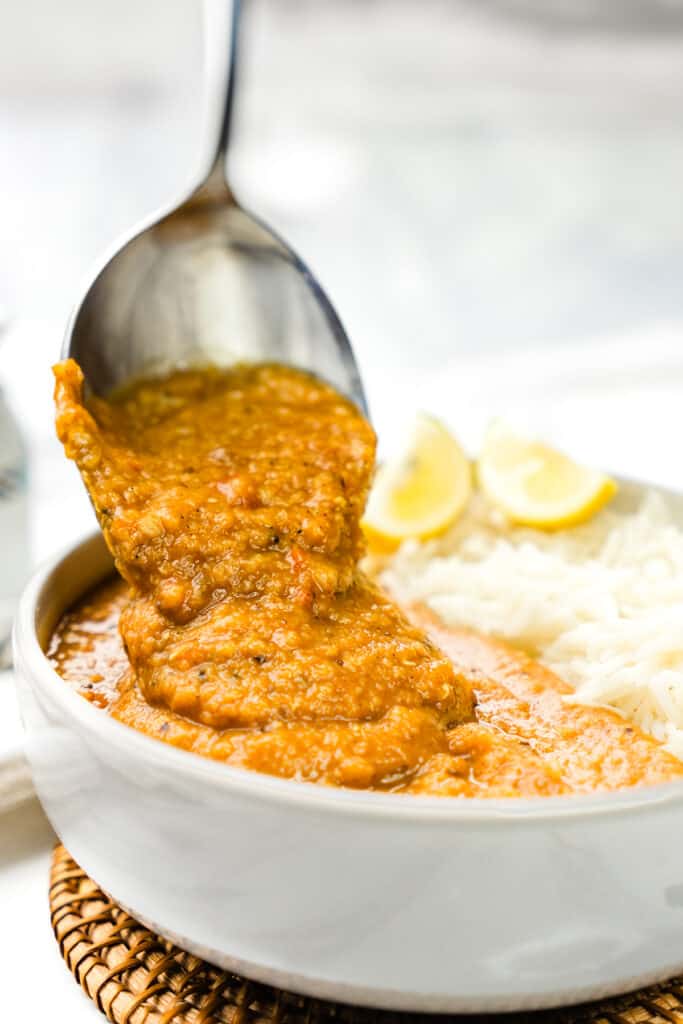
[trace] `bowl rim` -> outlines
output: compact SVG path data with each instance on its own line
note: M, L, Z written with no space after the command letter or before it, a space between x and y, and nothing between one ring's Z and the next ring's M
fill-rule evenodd
M72 690L53 668L39 642L37 628L44 597L64 561L104 540L99 530L91 532L62 549L39 566L24 588L16 614L13 633L15 672L29 676L31 685L57 707L62 715L103 744L179 776L262 801L285 803L309 810L429 824L491 826L503 823L550 825L572 819L599 819L616 814L653 811L665 804L683 803L683 778L653 785L608 792L532 798L454 798L346 789L282 778L228 765L157 740L119 722Z

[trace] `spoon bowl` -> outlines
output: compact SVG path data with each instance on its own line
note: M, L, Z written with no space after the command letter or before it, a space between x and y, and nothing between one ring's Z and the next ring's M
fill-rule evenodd
M236 204L226 187L223 191L200 190L174 211L138 233L114 255L96 277L74 315L66 343L68 354L79 362L91 390L102 395L134 378L189 365L274 361L313 371L352 399L365 411L365 400L357 366L345 331L329 300L305 264L276 234Z
M346 333L332 305L309 268L277 234L239 205L224 175L234 88L240 3L226 4L224 0L208 0L206 30L209 132L209 170L181 204L137 228L96 273L69 323L63 354L75 358L83 370L89 391L103 395L132 379L184 366L272 361L295 366L315 373L368 412L359 371Z

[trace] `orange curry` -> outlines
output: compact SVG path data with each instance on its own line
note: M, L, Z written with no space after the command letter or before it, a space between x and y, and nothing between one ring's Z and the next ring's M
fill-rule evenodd
M66 451L80 469L120 576L96 589L65 616L55 633L49 654L64 679L124 723L161 740L229 764L294 779L341 786L457 796L555 795L657 782L683 775L683 764L612 711L572 707L561 698L570 690L558 678L514 649L465 631L447 630L419 608L404 614L357 567L364 548L359 524L374 463L375 435L358 410L330 387L301 371L275 365L183 371L137 384L107 400L82 398L82 375L73 360L56 366L57 429Z

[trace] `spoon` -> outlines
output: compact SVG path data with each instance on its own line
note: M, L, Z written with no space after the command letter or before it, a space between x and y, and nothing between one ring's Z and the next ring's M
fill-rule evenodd
M224 176L235 88L241 0L205 0L206 140L198 183L182 202L144 222L101 265L68 323L62 355L74 357L83 370L88 390L102 396L135 377L157 374L188 365L273 361L312 371L368 412L360 375L348 337L331 303L309 268L274 231L239 205Z

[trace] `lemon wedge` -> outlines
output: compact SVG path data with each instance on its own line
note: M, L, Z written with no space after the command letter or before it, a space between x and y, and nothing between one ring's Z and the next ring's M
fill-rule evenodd
M513 522L546 530L555 530L579 524L589 519L613 497L618 487L612 479L597 471L577 464L564 454L538 441L519 436L503 423L496 422L488 429L477 470L478 481L483 491Z
M472 487L472 471L469 461L457 441L440 421L421 413L416 419L408 445L398 457L379 466L373 484L362 524L372 547L391 549L407 538L426 539L442 533L457 519L468 501Z

